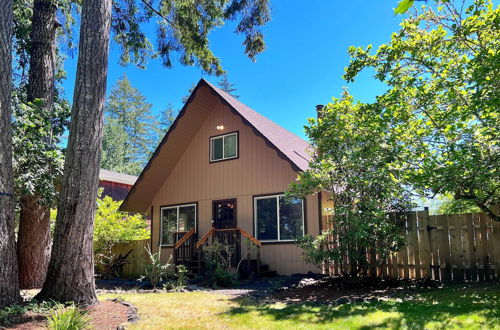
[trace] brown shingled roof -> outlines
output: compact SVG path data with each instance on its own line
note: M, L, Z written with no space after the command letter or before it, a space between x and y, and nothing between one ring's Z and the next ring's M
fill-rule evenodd
M288 158L293 164L303 171L307 170L310 157L308 150L310 145L303 139L264 116L255 111L232 96L224 91L205 80L203 78L202 81L212 88L214 90L236 111Z
M278 153L283 158L287 160L296 171L303 171L307 170L310 157L308 152L309 144L303 139L258 113L236 99L229 94L203 79L201 79L193 91L189 99L162 140L144 169L122 204L120 210L135 212L145 212L161 183L166 178L157 176L166 175L165 167L159 172L157 161L170 162L175 155L166 156L160 152L166 147L171 134L176 128L180 119L186 115L186 111L191 103L196 103L195 97L199 90L206 88L223 103L228 105L234 113L240 116L244 123L251 126L257 134L264 138ZM142 185L148 186L149 189L141 188Z

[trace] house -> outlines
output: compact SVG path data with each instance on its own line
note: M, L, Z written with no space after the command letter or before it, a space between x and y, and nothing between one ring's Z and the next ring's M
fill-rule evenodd
M187 246L189 251L184 253L184 258L195 258L195 248L200 248L213 234L234 231L259 246L259 260L280 274L304 273L309 271L320 272L318 268L304 262L301 250L296 245L296 238L306 233L316 235L321 231L324 198L320 193L308 196L304 199L287 199L283 194L301 171L308 169L309 155L309 146L306 141L261 115L220 89L202 79L199 82L173 124L163 139L121 206L122 211L142 212L152 216L152 228L151 243L154 253L161 249L162 260L166 261L172 255L178 258L183 256L177 250ZM245 255L243 246L238 246L238 255Z
M99 176L99 188L103 188L102 196L109 196L117 201L124 200L127 195L137 180L136 176L120 173L103 169L100 169Z

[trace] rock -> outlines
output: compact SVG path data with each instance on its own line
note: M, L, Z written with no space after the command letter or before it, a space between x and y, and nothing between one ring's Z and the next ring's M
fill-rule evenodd
M346 304L350 302L349 298L345 297L340 297L335 300L335 303L338 305Z

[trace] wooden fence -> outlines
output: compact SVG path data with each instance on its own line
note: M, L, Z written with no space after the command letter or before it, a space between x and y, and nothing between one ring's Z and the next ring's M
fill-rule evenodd
M113 246L112 253L124 255L131 250L133 250L127 258L127 262L123 268L123 272L122 277L137 278L145 274L145 268L147 263L149 259L147 252L145 249L151 240L148 239L144 240L133 241L125 244L120 244Z
M500 223L492 221L486 214L430 215L427 210L408 214L401 222L407 236L407 244L395 254L390 256L380 265L373 264L370 270L371 274L384 277L414 279L430 278L435 280L448 281L479 281L500 279ZM327 268L331 275L340 275L342 266L331 264ZM368 260L373 260L373 256L368 255Z

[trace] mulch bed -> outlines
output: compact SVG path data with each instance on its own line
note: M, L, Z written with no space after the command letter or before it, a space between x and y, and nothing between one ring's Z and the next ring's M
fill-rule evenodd
M101 301L98 305L85 308L92 321L92 326L96 329L117 329L118 326L128 321L129 315L129 307L121 303L112 301ZM0 325L0 329L45 329L47 324L46 319L47 314L28 312L10 320L12 324L4 326Z
M304 278L300 283L291 287L286 287L268 295L265 300L272 302L301 303L301 302L330 303L342 304L354 302L364 302L382 300L391 297L400 296L406 299L411 299L412 293L421 292L422 290L439 287L441 283L430 280L413 280L391 279L363 278L346 279L344 278L333 278L311 279Z

